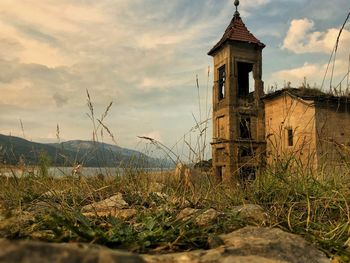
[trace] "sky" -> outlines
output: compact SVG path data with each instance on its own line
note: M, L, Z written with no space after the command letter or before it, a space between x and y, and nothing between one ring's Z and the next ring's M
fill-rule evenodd
M116 144L137 150L145 146L136 136L146 136L154 138L168 147L176 146L173 151L181 151L189 145L195 144L197 134L190 129L210 115L212 81L212 58L206 54L220 39L234 14L233 0L61 0L0 0L0 133L20 136L32 141L53 142L76 139L91 140L94 130L87 101L88 90L96 119L100 119L109 104L113 103L102 122L114 136ZM312 86L321 86L323 77L340 28L350 10L350 0L242 0L239 9L242 18L249 30L266 45L263 54L263 77L266 92L271 86L282 88L288 81L296 88L305 80ZM334 71L333 85L338 84L348 70L350 47L350 24L347 23L340 39ZM112 142L110 134L96 121L99 139L108 142ZM206 140L210 143L211 131L209 123ZM328 73L324 88L329 89L330 77ZM199 90L196 83L197 75Z

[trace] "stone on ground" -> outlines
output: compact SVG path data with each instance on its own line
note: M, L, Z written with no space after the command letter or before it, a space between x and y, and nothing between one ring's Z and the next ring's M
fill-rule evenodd
M181 210L179 214L177 215L176 219L179 220L186 221L190 219L192 215L194 215L197 211L198 213L199 209L190 208L186 208L182 210Z
M207 210L198 216L195 221L199 226L207 226L213 222L218 216L219 214L216 210L211 208Z
M330 262L330 260L320 251L301 237L296 235L285 232L280 229L276 228L250 227L246 227L228 234L222 235L220 237L223 241L226 247L230 247L230 254L245 257L249 257L253 255L265 258L271 260L272 258L276 262L290 262L297 263L301 262L316 263L316 262L323 263Z
M141 256L119 251L113 251L102 247L84 244L55 244L32 241L23 241L13 242L5 240L0 240L0 263L63 263L67 262L72 263L116 263L140 263L145 262Z
M125 201L121 193L117 193L117 194L106 199L98 202L93 203L89 205L82 207L81 212L84 213L106 213L110 212L111 213L114 211L129 207L129 205Z
M233 208L233 213L236 213L240 218L245 220L254 222L255 223L262 224L262 225L266 223L268 219L268 215L261 206L253 204L244 204L246 205L237 206Z
M249 263L329 263L330 261L326 256L315 247L298 236L276 229L253 227L247 227L232 233L220 236L221 242L221 246L211 249L161 255L138 255L109 249L95 245L79 244L60 244L44 243L32 241L14 241L0 240L0 263L32 263L36 262L47 263L61 263L65 262L76 263L80 262L99 263L137 263L141 262L146 263L159 263L163 262L170 263Z
M218 216L220 214L214 209L209 209L204 211L200 211L199 209L188 208L184 208L177 216L176 219L179 220L186 221L192 219L190 218L194 218L194 222L199 226L206 226L213 222Z
M110 216L123 220L127 220L136 216L137 212L137 210L135 209L123 209L119 210L115 209L110 209L112 210L107 210L91 212L86 212L82 213L84 216L89 217L101 217Z

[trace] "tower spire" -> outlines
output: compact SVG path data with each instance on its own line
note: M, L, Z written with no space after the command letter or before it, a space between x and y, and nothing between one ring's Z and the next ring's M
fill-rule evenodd
M234 4L236 8L235 14L234 15L235 17L239 17L240 15L240 13L238 11L238 7L240 3L239 0L235 0Z

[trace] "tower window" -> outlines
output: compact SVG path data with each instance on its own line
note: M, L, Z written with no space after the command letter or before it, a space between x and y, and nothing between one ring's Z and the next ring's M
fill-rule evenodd
M251 139L251 118L247 116L241 116L240 121L240 138L243 139Z
M219 100L221 100L225 98L225 89L226 77L226 73L225 64L218 69L219 80L218 78L218 96Z
M222 166L217 166L216 169L216 176L218 181L222 181L224 172L223 169L224 171L224 167Z
M250 83L253 79L252 75L253 65L252 63L238 62L237 63L237 71L238 77L237 82L238 90L238 97L243 98L248 96L250 92L254 90L253 87L253 83Z
M294 144L294 139L293 132L292 128L287 128L288 142L288 146L293 146Z
M254 181L256 178L256 167L241 167L240 170L240 179L242 183L245 183L250 181Z
M245 157L253 157L254 153L254 149L253 151L252 147L240 147L239 150L239 156L244 158Z

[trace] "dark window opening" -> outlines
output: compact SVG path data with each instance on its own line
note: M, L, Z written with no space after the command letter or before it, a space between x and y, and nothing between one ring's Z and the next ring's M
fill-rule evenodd
M253 86L254 84L249 82L253 82L252 69L253 71L253 64L251 63L237 62L237 70L238 78L237 82L238 88L238 97L243 98L247 97L251 91L254 91Z
M216 169L216 176L217 180L221 182L223 178L223 167L221 166L217 166Z
M240 170L240 179L242 182L253 181L256 179L256 167L241 167Z
M243 139L251 139L251 118L249 117L241 117L240 122L240 138Z
M221 100L225 98L225 90L226 76L226 72L225 65L221 66L218 71L219 76L218 83L218 96L219 100Z
M293 132L292 128L288 128L287 130L288 136L288 146L293 146L294 144Z
M239 153L240 157L252 157L254 154L254 150L250 147L242 147L239 149Z

